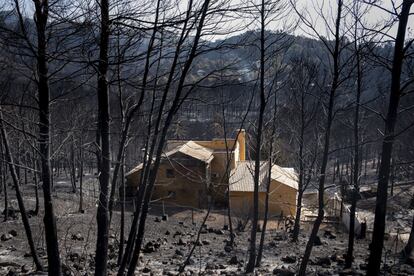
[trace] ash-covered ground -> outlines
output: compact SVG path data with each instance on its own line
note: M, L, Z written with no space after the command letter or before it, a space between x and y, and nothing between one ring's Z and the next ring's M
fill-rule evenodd
M197 244L190 262L182 275L243 275L248 255L248 245L250 234L250 222L243 227L237 227L246 223L246 218L232 218L236 234L234 247L229 247L228 221L225 210L215 210L211 212L197 242L196 237L206 212L205 210L191 210L175 207L165 206L165 211L168 215L168 220L162 220L162 209L159 205L151 207L151 213L148 217L142 254L135 275L178 275L178 268L185 260L194 244ZM60 250L65 275L94 275L94 257L96 237L96 207L97 187L95 178L91 177L84 184L85 202L85 213L78 213L79 194L70 193L70 185L64 181L56 181L55 202ZM308 267L309 275L365 275L370 237L356 240L354 269L344 269L344 256L347 246L347 234L341 225L334 223L324 223L319 233L319 241L313 248L311 260ZM256 269L256 275L294 275L301 260L307 240L311 223L303 223L299 242L293 244L283 221L272 220L269 225L266 235L262 266ZM35 271L18 211L11 211L9 221L0 223L0 275L43 275ZM386 242L385 255L383 267L386 275L414 275L414 267L399 264L399 253L404 244L398 237L390 236ZM120 213L118 208L114 213L110 234L109 260L108 265L110 275L116 275L120 229ZM46 265L47 261L43 224L43 215L41 211L38 216L31 216L30 221L36 245L43 264ZM27 210L33 210L35 201L33 187L23 187ZM125 237L127 237L132 215L130 204L126 216L126 228ZM18 210L13 191L10 187L9 193L12 210ZM3 195L0 207L3 211ZM258 233L258 245L261 233Z

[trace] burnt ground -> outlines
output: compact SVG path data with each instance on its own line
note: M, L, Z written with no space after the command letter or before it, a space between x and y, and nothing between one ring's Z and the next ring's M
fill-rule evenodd
M195 240L206 211L196 210L192 213L189 209L174 207L164 207L168 216L168 221L162 220L162 208L154 205L148 218L142 256L135 275L178 275L178 267L183 263ZM62 261L66 275L93 275L96 225L95 220L97 188L96 181L91 177L85 182L85 213L78 213L79 195L70 192L70 185L64 181L56 181L55 201L60 249ZM183 275L242 275L248 256L247 250L250 233L248 223L244 230L236 233L236 246L232 249L226 246L229 236L229 231L225 230L228 223L224 210L214 210L207 220L206 228L202 232L201 237L190 263ZM352 271L343 269L344 256L347 246L347 233L337 224L325 223L319 233L321 244L314 247L309 267L309 275L364 275L368 253L369 239L356 240L355 265ZM305 247L310 224L304 224L299 242L295 243L290 242L289 235L284 228L284 222L271 221L266 236L263 263L256 271L256 275L291 275L297 268ZM42 275L35 272L19 213L15 212L15 218L0 223L0 275ZM399 264L398 253L404 245L392 239L386 240L386 260L384 266L387 275L414 275L414 270L411 266ZM116 264L119 240L119 224L120 213L116 210L111 227L110 246L108 267L110 275L116 275L117 268ZM46 264L46 257L42 217L42 213L30 218L35 242L42 260ZM23 188L27 211L34 208L34 196L33 187L28 186ZM12 208L17 210L17 203L14 196L14 191L9 187ZM126 216L128 232L132 213L127 211ZM235 227L244 219L234 218L233 222ZM0 207L2 211L4 202L2 193Z

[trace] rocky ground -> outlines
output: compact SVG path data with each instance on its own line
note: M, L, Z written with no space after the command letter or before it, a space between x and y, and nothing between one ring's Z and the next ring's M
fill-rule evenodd
M135 275L178 275L178 267L183 263L195 241L201 222L207 212L198 210L192 212L188 210L165 207L169 220L162 220L162 208L153 207L148 218L142 256ZM92 188L86 185L85 213L78 213L78 195L70 193L65 187L64 183L58 183L55 201L60 249L65 275L93 275L95 240L95 217L96 205ZM248 257L247 252L249 237L249 224L245 229L236 233L236 246L232 248L228 246L229 234L224 210L216 210L208 217L206 227L202 229L199 242L184 275L242 275ZM340 226L325 223L320 231L318 242L314 247L309 267L309 275L364 275L368 253L368 240L357 240L356 245L354 270L343 270L344 256L347 245L347 235ZM256 271L256 275L294 275L306 244L309 225L303 225L302 234L298 243L290 242L289 235L283 228L283 223L272 221L269 226L270 230L266 234L263 263ZM27 244L19 213L12 211L13 218L6 222L0 222L0 275L36 275ZM386 242L386 259L384 267L388 275L414 275L414 268L408 265L399 265L398 253L403 245L391 239ZM109 259L108 265L110 275L116 275L119 238L119 212L115 212L111 228ZM42 218L42 214L30 218L35 242L42 260L46 264L46 258ZM25 200L28 210L33 209L34 201L32 189L25 188ZM127 230L131 219L131 213L127 212ZM12 207L16 209L17 205L13 196ZM14 194L11 188L8 194ZM237 217L233 222L237 226Z

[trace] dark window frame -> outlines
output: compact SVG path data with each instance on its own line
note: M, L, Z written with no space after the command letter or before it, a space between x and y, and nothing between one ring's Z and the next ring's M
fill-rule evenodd
M175 170L173 169L166 169L166 177L169 178L175 178Z

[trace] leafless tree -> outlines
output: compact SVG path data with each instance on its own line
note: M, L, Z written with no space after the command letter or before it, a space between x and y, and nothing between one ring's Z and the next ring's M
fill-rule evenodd
M253 180L254 184L253 201L253 211L252 226L250 238L249 253L249 259L246 268L246 273L252 273L256 264L257 253L256 246L256 241L259 213L259 188L260 182L259 178L261 165L261 159L263 127L265 112L271 89L274 83L266 84L266 71L270 66L266 61L282 48L286 47L287 43L283 41L283 35L274 41L269 38L269 34L265 32L267 25L272 22L280 22L287 17L286 10L286 2L282 1L273 2L263 0L258 3L249 3L246 11L258 17L253 20L257 20L259 32L259 44L257 47L259 52L258 77L259 110L255 128L255 140L254 145L255 166ZM280 43L276 50L271 48L275 43Z
M401 84L401 75L405 52L411 43L405 44L406 31L411 7L414 1L410 0L404 0L401 5L399 13L395 15L398 20L398 28L394 46L394 54L392 66L390 96L387 114L385 119L384 136L382 146L381 161L379 171L377 195L375 213L374 228L370 250L367 275L378 275L380 271L380 267L384 240L386 211L387 205L388 186L390 175L390 170L393 145L396 133L395 128L397 121L398 108L400 101L402 89Z
M14 188L16 193L16 197L18 201L19 208L26 234L32 257L38 271L42 271L44 270L39 258L37 252L34 242L31 228L29 222L24 202L20 189L20 184L17 175L12 155L10 151L8 137L7 133L4 126L3 119L3 112L4 111L0 110L0 127L3 145L5 150L6 159L9 165L9 169L14 183Z
M292 66L290 74L290 80L288 85L290 96L290 101L292 104L292 112L288 112L290 119L286 117L286 128L293 131L294 139L297 140L297 147L295 147L297 152L296 165L298 169L298 189L297 206L295 218L295 222L292 235L292 241L297 242L300 231L302 203L303 194L313 178L314 174L316 160L318 156L318 147L306 142L311 139L316 140L318 129L316 126L316 120L320 115L319 105L321 100L317 92L318 89L316 85L318 74L317 64L304 57L299 57L292 61Z
M299 11L294 2L293 5L303 24L313 32L325 45L332 63L331 74L331 78L327 93L328 95L328 102L325 108L326 117L324 133L322 156L318 188L318 212L317 217L313 225L309 239L307 243L304 255L301 262L298 274L301 276L306 275L306 268L310 257L314 242L324 217L324 204L325 184L330 147L331 131L334 119L335 103L336 94L341 83L341 51L343 48L343 34L341 34L341 23L344 16L342 12L343 6L343 0L338 0L336 6L335 26L332 30L328 27L330 33L328 34L333 36L332 43L323 38L316 30L313 22L308 19L306 15ZM326 23L326 16L324 16L325 21Z

